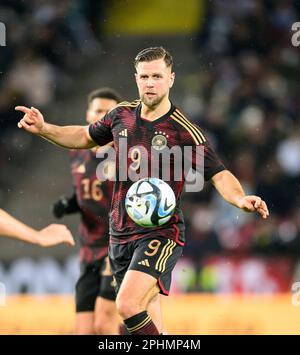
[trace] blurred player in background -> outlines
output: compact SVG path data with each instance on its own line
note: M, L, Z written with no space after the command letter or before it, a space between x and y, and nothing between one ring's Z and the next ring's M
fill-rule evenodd
M6 212L0 208L0 236L6 236L17 239L44 247L48 247L63 243L73 246L75 244L71 233L65 225L52 224L38 231L26 225L10 215Z
M194 152L192 160L193 168L204 174L204 180L210 180L223 198L229 203L247 212L258 212L263 218L267 218L269 213L265 202L258 196L246 196L241 185L234 175L223 166L200 128L189 121L169 99L169 93L175 79L175 74L172 70L173 61L171 55L162 47L144 49L135 57L136 79L140 100L125 103L108 113L102 120L90 125L88 131L86 127L74 126L59 127L45 122L42 114L36 108L15 107L25 114L17 126L30 132L41 136L54 143L67 148L91 148L97 145L102 146L112 141L118 154L122 135L126 139L128 150L132 148L137 149L142 144L151 158L151 147L156 144L159 135L164 146L169 148L188 146L193 148L195 153L197 145L202 147L204 152L204 166L196 167ZM123 181L116 179L110 219L110 241L109 254L111 266L117 285L118 294L116 301L118 311L130 333L134 335L159 335L163 330L156 325L148 311L148 306L160 293L168 295L171 282L171 273L182 252L185 239L183 215L180 206L180 198L184 183L184 175L181 182L171 178L169 183L173 190L177 199L177 206L171 219L162 226L147 229L136 225L126 213L124 202L126 194L132 183L129 179ZM174 162L170 161L170 172L174 171ZM116 170L118 175L119 163L117 159ZM148 263L142 263L147 254ZM140 162L134 156L131 161ZM143 153L137 151L136 157ZM151 165L150 158L147 165Z
M79 228L79 233L81 246L80 253L81 274L76 286L76 334L118 334L118 318L115 305L115 293L112 275L109 264L108 254L109 232L109 220L108 216L113 192L113 181L98 181L95 170L102 159L96 158L97 147L89 150L71 150L71 172L73 177L74 193L70 198L61 197L53 206L53 212L56 217L61 218L65 215L75 213L81 213L81 222ZM108 111L112 110L121 100L120 95L114 90L110 88L100 88L90 93L88 97L88 108L86 114L86 120L90 124L102 119ZM107 166L108 170L112 166Z

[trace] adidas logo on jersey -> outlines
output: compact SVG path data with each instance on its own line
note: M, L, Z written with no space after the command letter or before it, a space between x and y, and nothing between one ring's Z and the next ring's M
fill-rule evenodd
M140 265L141 265L145 266L150 267L150 265L148 259L144 259L146 260L143 260L137 263Z
M120 132L119 133L120 136L127 137L128 136L127 129L125 129Z

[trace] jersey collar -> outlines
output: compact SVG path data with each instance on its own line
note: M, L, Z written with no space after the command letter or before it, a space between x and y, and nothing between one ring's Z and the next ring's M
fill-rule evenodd
M153 127L152 126L165 120L169 118L170 116L176 109L176 108L171 101L171 107L169 111L165 114L162 116L158 118L153 121L151 121L141 117L141 109L142 105L141 103L137 106L136 111L136 117L137 121L140 125L149 126Z

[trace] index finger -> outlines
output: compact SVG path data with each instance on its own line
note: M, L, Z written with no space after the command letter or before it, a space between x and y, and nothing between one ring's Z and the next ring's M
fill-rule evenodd
M28 108L24 106L16 106L15 109L16 111L20 111L26 114L30 114L31 113L31 109Z

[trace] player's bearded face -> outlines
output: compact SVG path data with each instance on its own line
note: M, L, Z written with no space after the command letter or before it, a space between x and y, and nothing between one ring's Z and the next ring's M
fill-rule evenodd
M167 67L163 59L160 59L149 62L143 62L139 63L137 67L136 80L139 92L140 97L142 101L146 106L151 107L155 107L159 105L165 98L168 98L170 89L173 85L175 74L171 72L171 68Z
M166 98L166 94L161 96L156 95L153 97L149 97L149 95L147 94L141 94L141 100L146 106L151 107L155 107L159 105L162 100L163 100L165 96Z

